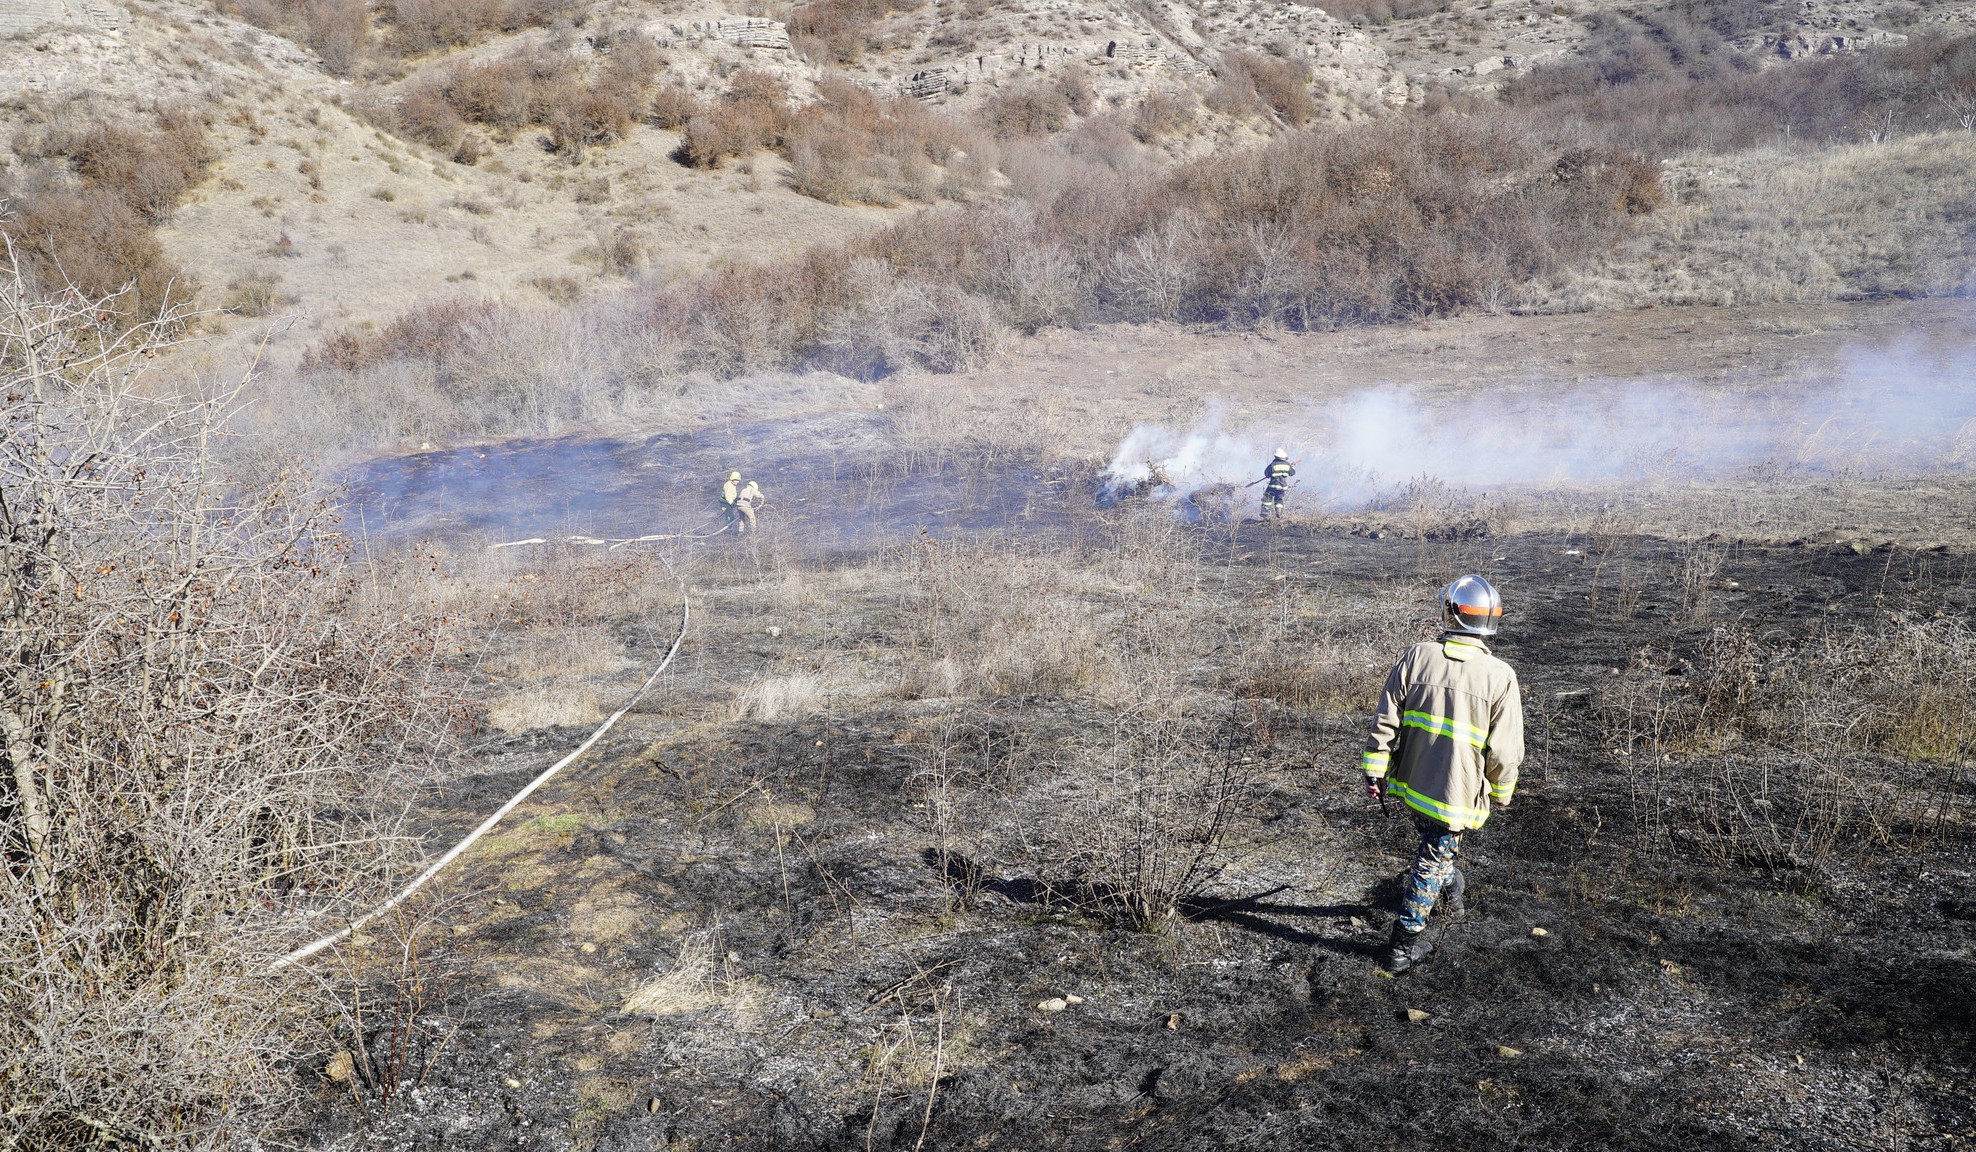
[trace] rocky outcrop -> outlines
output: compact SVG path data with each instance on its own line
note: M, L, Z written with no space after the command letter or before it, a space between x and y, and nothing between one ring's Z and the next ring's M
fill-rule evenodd
M114 31L122 21L122 11L100 0L7 0L0 4L0 39L30 35L50 28L65 27L99 31Z

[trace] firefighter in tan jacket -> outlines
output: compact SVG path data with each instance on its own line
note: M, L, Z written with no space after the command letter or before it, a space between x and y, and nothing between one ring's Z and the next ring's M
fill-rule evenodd
M1501 616L1501 597L1487 579L1468 574L1443 589L1444 635L1440 640L1413 645L1387 675L1362 763L1368 794L1377 799L1389 794L1405 802L1421 834L1421 845L1406 879L1400 919L1395 924L1387 964L1396 973L1408 970L1432 952L1433 943L1424 930L1439 899L1446 917L1463 915L1465 879L1455 864L1462 832L1483 826L1493 809L1509 806L1524 751L1520 688L1513 668L1489 652L1482 638L1496 634Z

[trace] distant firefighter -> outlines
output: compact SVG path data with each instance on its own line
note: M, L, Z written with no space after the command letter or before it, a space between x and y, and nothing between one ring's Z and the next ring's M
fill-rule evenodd
M745 518L748 530L753 531L757 529L756 513L765 502L765 495L757 482L749 479L738 496L737 507Z
M1261 505L1262 518L1281 518L1291 479L1297 474L1285 448L1278 448L1267 465L1260 482L1265 484Z
M1499 592L1481 575L1465 575L1442 590L1443 638L1414 645L1389 672L1379 699L1372 732L1361 762L1367 794L1383 804L1385 795L1397 796L1408 808L1421 837L1416 859L1406 875L1400 916L1393 929L1386 966L1396 974L1416 966L1434 950L1427 930L1429 917L1439 902L1444 920L1465 914L1465 878L1456 864L1462 832L1482 827L1493 809L1508 808L1524 752L1523 719L1519 683L1511 666L1489 652L1483 638L1496 635L1502 615Z
M726 517L726 528L743 534L754 526L753 508L743 501L744 488L742 472L731 471L720 492L720 506Z

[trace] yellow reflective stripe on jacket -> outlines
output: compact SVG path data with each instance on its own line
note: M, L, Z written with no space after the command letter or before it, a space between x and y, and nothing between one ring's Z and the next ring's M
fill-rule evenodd
M1465 662L1478 652L1486 652L1485 648L1473 642L1451 637L1443 641L1443 652L1450 659L1459 662Z
M1382 751L1367 751L1362 753L1362 768L1367 775L1382 776L1389 770L1390 753Z
M1473 809L1446 804L1411 788L1404 781L1394 780L1387 785L1389 791L1400 798L1410 807L1457 830L1481 826L1488 818L1488 808Z
M1513 785L1508 785L1491 782L1489 786L1489 791L1492 799L1498 801L1509 801L1513 790Z
M1401 726L1415 728L1434 734L1464 740L1478 749L1486 747L1489 735L1486 731L1452 719L1417 711L1407 711L1402 714Z

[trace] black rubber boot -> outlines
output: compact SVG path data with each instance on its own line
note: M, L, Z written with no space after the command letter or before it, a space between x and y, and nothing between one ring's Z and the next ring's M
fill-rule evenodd
M1409 932L1396 923L1393 930L1386 962L1387 969L1396 975L1408 971L1422 962L1433 952L1434 945L1426 932Z
M1467 913L1465 901L1465 876L1459 868L1455 868L1451 877L1442 893L1436 910L1449 920L1462 919Z

